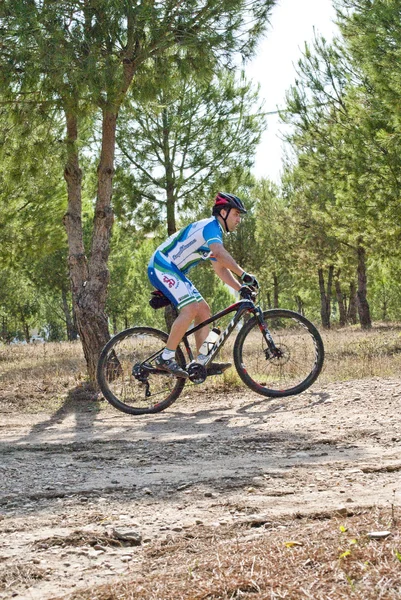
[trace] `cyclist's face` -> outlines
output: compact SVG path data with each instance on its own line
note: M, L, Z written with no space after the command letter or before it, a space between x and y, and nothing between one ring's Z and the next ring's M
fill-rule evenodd
M232 208L229 212L227 219L227 226L229 231L231 232L235 230L238 226L241 220L241 214L239 210L237 209Z

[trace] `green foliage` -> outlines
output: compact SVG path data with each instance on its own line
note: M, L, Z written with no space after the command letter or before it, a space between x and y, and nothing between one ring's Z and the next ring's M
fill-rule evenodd
M343 36L329 45L322 39L316 39L313 48L307 47L299 64L297 80L287 95L287 109L282 118L293 126L288 139L294 151L295 164L289 164L283 182L283 191L288 203L288 232L295 248L294 265L304 274L333 265L344 290L355 280L359 246L363 246L367 252L368 293L375 317L395 315L390 307L397 303L397 280L388 276L388 257L392 256L392 271L399 260L400 219L399 206L401 169L396 95L384 83L384 79L391 80L394 92L397 76L394 61L400 39L399 16L394 2L375 2L344 0L337 3ZM382 84L386 90L384 99Z
M133 88L122 111L117 138L119 153L114 204L118 218L139 223L143 229L150 231L167 218L168 233L172 233L177 229L176 222L178 212L189 219L204 199L214 194L219 185L228 180L235 171L246 171L250 169L263 124L263 117L258 116L257 93L245 79L225 70L220 70L211 82L198 80L195 73L182 74L179 69L168 61L158 59L155 63L155 98L151 103L137 88Z
M249 210L236 233L226 237L226 247L243 267L257 275L261 283L262 303L304 310L310 318L318 318L321 299L317 274L331 269L348 304L351 285L355 284L359 248L366 250L367 290L374 320L401 319L400 259L401 219L401 76L398 66L401 53L399 3L395 0L336 0L342 36L330 44L318 37L312 46L305 46L296 81L288 93L283 119L293 127L288 138L294 153L287 165L280 189L267 180L255 182L250 175L251 160L264 122L258 116L257 92L242 75L226 68L234 51L251 54L273 2L229 0L206 3L143 2L135 4L112 0L81 3L4 0L0 8L0 84L3 103L0 107L0 226L2 263L0 301L4 338L27 336L30 329L42 326L54 340L66 337L66 316L73 317L66 264L69 251L62 223L68 198L61 172L72 149L79 152L83 172L81 225L85 251L90 260L99 182L96 163L104 141L99 135L100 116L106 109L119 114L117 160L113 201L116 217L109 262L111 278L106 307L112 331L144 322L164 328L163 311L153 311L148 304L150 289L145 268L153 250L166 235L166 217L169 231L210 214L211 199L218 188L242 196ZM231 302L233 297L206 264L189 274L215 313ZM77 142L71 145L63 142L65 112L75 115L78 125ZM329 301L333 318L339 315L334 286Z

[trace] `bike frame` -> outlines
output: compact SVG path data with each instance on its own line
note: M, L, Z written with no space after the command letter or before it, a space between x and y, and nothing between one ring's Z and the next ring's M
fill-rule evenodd
M217 341L204 364L211 362L228 338L242 317L244 313L249 312L253 314L256 318L270 350L274 353L275 349L275 345L263 317L263 313L260 307L255 305L253 301L249 299L243 299L222 310L201 323L187 331L182 340L190 361L195 360L188 340L188 337L205 326L215 321L232 312L236 311L236 313L224 331L220 335Z

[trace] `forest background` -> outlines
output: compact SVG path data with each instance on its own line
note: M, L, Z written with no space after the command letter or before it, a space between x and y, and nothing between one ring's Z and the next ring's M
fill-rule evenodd
M225 238L230 253L260 280L262 306L294 308L326 328L351 324L369 329L374 321L399 321L401 301L400 273L401 75L398 67L401 51L399 4L396 0L338 0L334 3L340 35L328 44L321 36L305 49L280 118L291 125L288 141L294 153L286 162L280 185L250 174L256 148L267 120L256 87L245 77L246 65L266 27L274 1L134 2L123 0L48 1L6 0L0 9L1 121L0 169L1 234L0 305L2 341L31 340L34 329L50 341L81 338L90 377L94 377L97 356L109 335L131 324L163 325L163 315L148 306L150 287L145 268L153 249L168 235L189 222L209 215L213 196L218 189L233 192L242 198L250 211L237 232ZM231 301L230 292L205 265L190 274L214 312Z

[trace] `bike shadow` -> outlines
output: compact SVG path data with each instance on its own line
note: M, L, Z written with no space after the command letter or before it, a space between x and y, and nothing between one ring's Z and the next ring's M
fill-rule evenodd
M301 394L293 397L277 398L257 398L253 401L232 407L228 407L221 404L221 399L215 406L196 410L179 410L179 401L171 407L156 415L145 415L140 418L143 424L140 430L152 433L162 433L165 427L166 431L173 430L184 436L193 433L195 425L197 431L203 429L206 436L214 432L215 423L221 431L221 424L230 428L231 432L235 431L242 432L247 429L253 429L261 424L265 427L270 417L275 417L281 414L306 412L311 409L332 401L328 392L324 391L309 392L305 395ZM240 417L241 424L237 423Z

